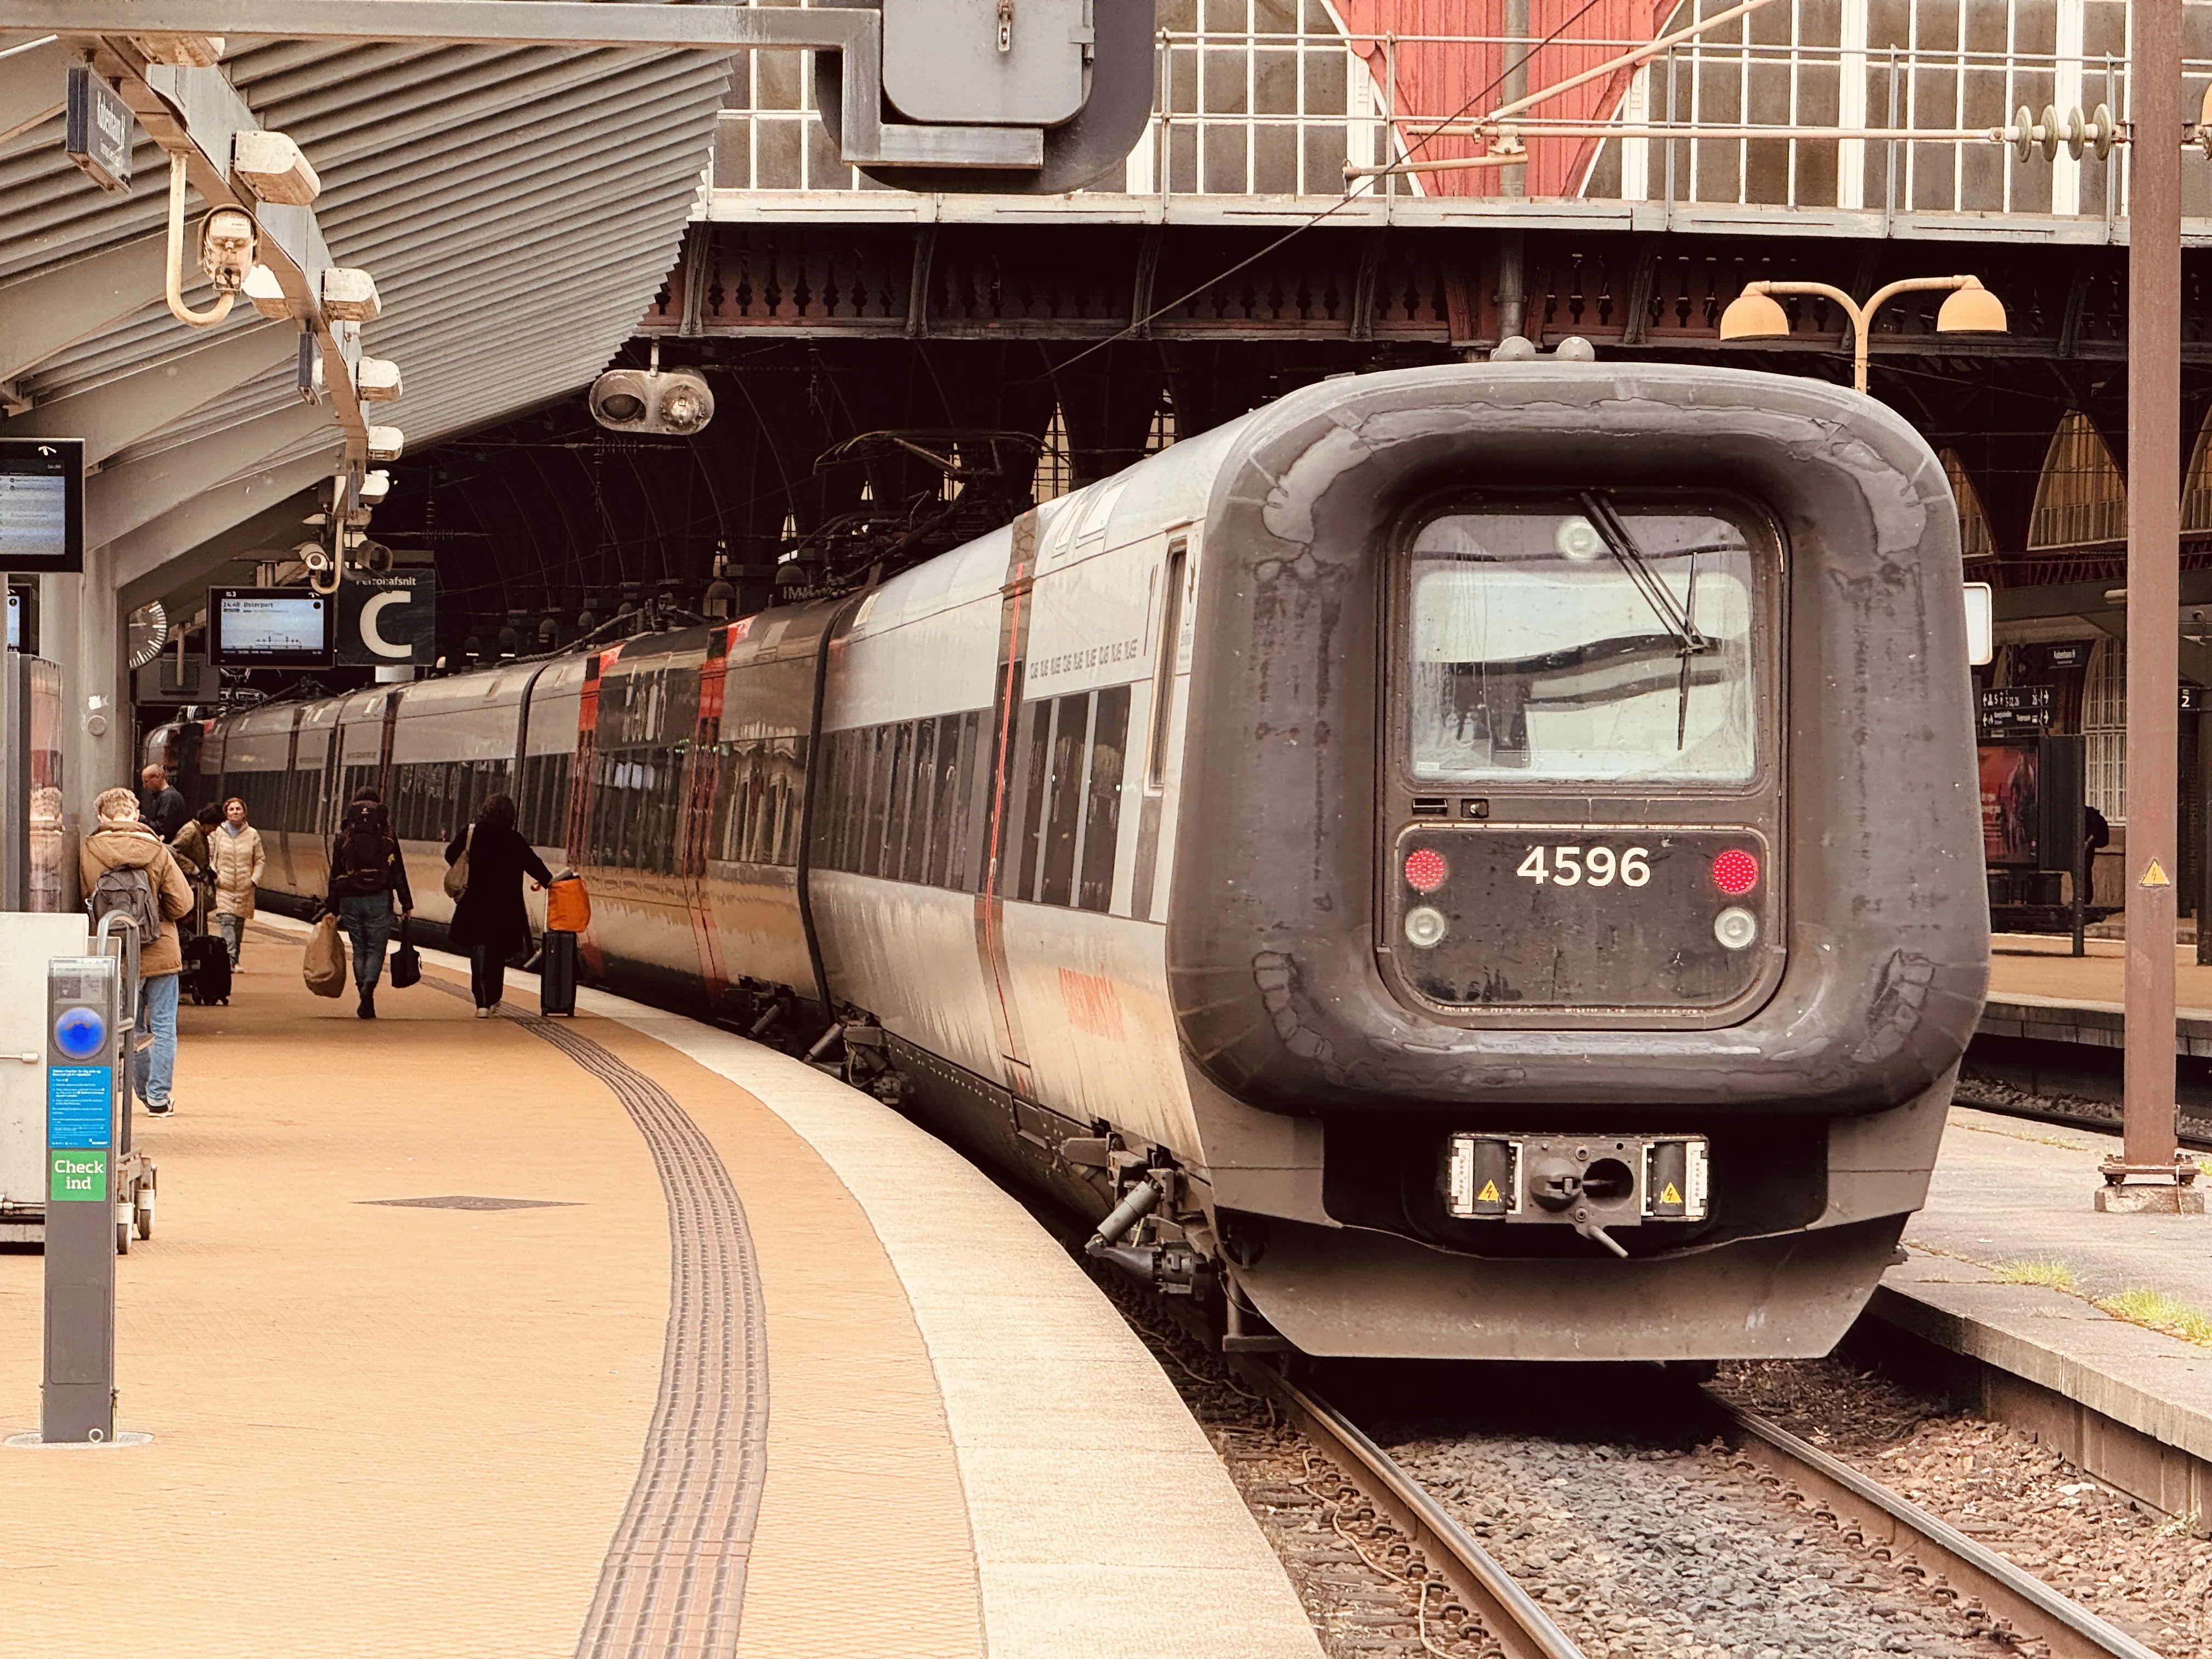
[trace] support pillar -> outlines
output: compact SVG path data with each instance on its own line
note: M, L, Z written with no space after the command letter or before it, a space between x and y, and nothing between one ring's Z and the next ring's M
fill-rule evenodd
M2133 0L2133 58L2129 85L2130 288L2127 669L2127 871L2123 1156L2106 1162L2099 1210L2203 1211L2203 1197L2190 1186L2197 1168L2178 1158L2175 1115L2177 793L2179 704L2182 52L2181 0Z
M75 872L74 848L94 828L91 805L103 789L137 785L131 707L125 670L125 636L112 549L102 546L86 550L83 574L41 577L41 654L60 665L63 680L60 742L63 756L64 823L70 852L64 863Z

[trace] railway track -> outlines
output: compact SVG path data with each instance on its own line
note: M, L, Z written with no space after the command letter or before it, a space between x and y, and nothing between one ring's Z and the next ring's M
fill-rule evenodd
M1715 1416L1741 1457L1757 1471L1758 1480L1809 1522L1831 1527L1841 1539L1922 1580L1931 1592L1984 1618L2000 1645L2053 1659L2160 1659L2154 1650L1935 1516L1778 1425L1705 1389L1695 1405ZM1300 1430L1357 1475L1381 1516L1429 1561L1511 1659L1583 1659L1583 1651L1522 1585L1407 1471L1339 1407L1267 1364L1247 1359L1232 1367L1247 1382L1262 1389Z

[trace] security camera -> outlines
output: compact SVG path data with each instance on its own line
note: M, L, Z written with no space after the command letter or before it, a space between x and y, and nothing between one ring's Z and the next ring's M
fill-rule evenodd
M199 263L201 270L218 294L235 295L240 292L255 262L256 234L252 221L245 212L234 208L220 208L209 214L201 224Z
M601 375L592 387L588 400L592 416L600 426L614 431L670 435L689 435L702 429L713 417L714 404L712 392L703 375L689 368L665 369L613 369Z

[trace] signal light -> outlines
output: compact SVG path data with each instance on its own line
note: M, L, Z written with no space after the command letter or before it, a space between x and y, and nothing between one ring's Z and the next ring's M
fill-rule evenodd
M1407 881L1416 891L1425 894L1435 891L1446 880L1449 872L1447 863L1442 854L1431 848L1418 848L1408 855L1404 865L1404 875Z
M1757 859L1750 853L1742 849L1730 848L1718 854L1713 861L1711 874L1715 885L1723 895L1733 898L1747 894L1758 884L1760 872Z

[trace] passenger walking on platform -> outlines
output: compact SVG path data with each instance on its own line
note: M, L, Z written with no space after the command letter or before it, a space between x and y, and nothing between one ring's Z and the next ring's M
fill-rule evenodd
M216 923L224 939L234 971L240 960L244 925L256 912L257 888L265 867L265 854L258 831L247 823L247 809L242 799L234 796L225 802L220 827L208 836L211 872L215 883Z
M143 792L137 802L138 817L166 843L173 840L184 828L191 815L182 794L168 783L163 767L148 764L141 773Z
M130 915L138 926L140 936L138 1019L153 1037L152 1046L134 1054L137 1091L151 1115L166 1116L174 1109L172 1091L177 1041L177 1015L183 957L176 921L193 908L192 892L174 854L140 815L137 799L128 787L104 791L94 802L100 828L84 839L80 849L80 872L95 921L112 910Z
M356 791L332 848L326 907L335 908L352 941L355 981L359 994L358 1018L375 1018L374 993L383 969L386 949L392 932L395 899L401 916L411 915L411 894L398 842L391 832L389 817L375 787L365 785Z
M208 833L222 821L222 809L214 803L204 805L173 839L170 846L188 878L196 880L210 873L212 859L207 843Z
M471 984L478 1018L489 1018L503 998L505 967L510 958L528 953L532 942L520 884L526 872L540 884L550 884L551 873L516 828L517 809L510 795L498 794L486 802L476 823L447 846L447 865L456 867L465 855L465 884L457 899L449 936L453 945L471 953Z

